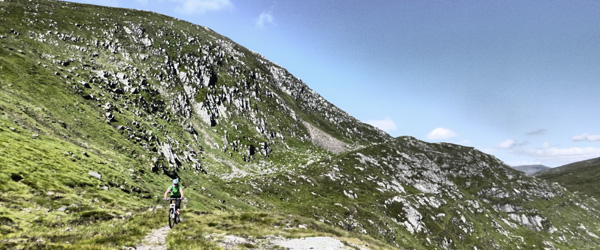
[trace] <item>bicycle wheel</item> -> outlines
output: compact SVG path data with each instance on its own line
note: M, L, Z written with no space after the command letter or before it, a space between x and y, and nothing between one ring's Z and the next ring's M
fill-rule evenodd
M175 214L174 209L170 208L172 209L169 209L169 225L171 229L174 226L175 222Z

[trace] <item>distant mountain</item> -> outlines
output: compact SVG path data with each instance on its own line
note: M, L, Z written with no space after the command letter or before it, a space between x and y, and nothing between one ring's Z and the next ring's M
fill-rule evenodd
M600 178L600 157L588 160L572 163L560 167L547 169L547 170L536 173L535 176L549 181L556 182L572 191L576 191L593 196L593 197L600 198L599 182Z
M519 166L513 166L515 169L526 173L527 175L531 175L535 174L535 173L551 168L543 165L521 165Z

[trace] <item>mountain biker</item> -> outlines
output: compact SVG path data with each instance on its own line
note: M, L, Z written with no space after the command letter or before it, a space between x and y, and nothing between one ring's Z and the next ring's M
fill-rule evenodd
M179 214L179 212L181 200L184 196L183 189L179 183L179 179L177 178L173 180L173 184L167 188L167 189L164 195L164 199L167 199L167 194L171 193L170 194L170 198L181 198L176 200L171 200L171 204L175 201L175 205L176 213Z

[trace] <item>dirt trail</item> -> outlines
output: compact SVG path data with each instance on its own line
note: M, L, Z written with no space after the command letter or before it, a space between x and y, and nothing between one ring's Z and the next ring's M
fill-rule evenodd
M168 233L170 229L169 226L164 226L164 227L157 229L154 230L145 237L141 244L136 247L136 250L165 250L167 249L166 242L166 238Z

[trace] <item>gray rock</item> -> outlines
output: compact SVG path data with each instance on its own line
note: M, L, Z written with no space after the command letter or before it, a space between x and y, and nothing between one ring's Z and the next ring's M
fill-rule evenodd
M91 88L91 85L90 87L89 83L81 81L79 83L85 88Z
M105 116L106 118L106 122L109 123L113 122L114 120L114 114L111 113L113 112L106 112Z
M163 143L161 146L161 151L165 157L166 157L169 162L170 163L176 166L180 166L181 164L181 163L177 155L172 152L172 148L170 144L166 143Z
M93 171L89 171L91 172L88 172L88 176L89 175L100 180L102 180L102 175L99 173Z

